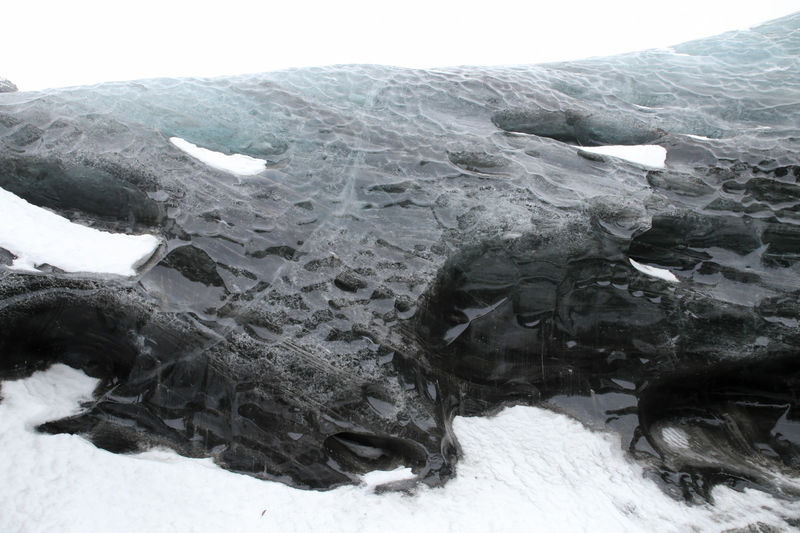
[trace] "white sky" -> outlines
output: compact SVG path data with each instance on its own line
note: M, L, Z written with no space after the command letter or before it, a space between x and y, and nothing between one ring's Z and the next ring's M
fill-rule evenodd
M747 27L800 10L800 0L766 0L738 2L727 0L672 0L646 3L640 0L596 1L422 0L386 2L354 0L315 2L299 0L264 1L142 0L134 2L32 0L7 2L2 9L3 27L0 33L0 76L8 78L23 90L160 76L213 76L342 63L376 63L415 67L430 67L459 65L518 64L574 59L677 44L691 39Z

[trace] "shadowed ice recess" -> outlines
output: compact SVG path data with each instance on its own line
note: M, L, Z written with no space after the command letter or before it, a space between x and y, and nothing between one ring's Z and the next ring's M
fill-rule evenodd
M101 260L115 249L64 246L60 257L40 259L4 225L0 240L0 378L20 378L60 361L101 380L80 413L39 425L42 432L79 434L115 453L167 446L189 457L211 457L224 468L305 488L328 488L360 482L364 473L406 467L411 473L388 486L408 490L418 482L439 486L458 473L459 445L451 427L454 415L490 415L509 403L542 406L569 414L588 426L621 434L626 452L669 494L691 501L709 500L712 486L755 487L781 498L797 498L800 463L800 130L800 14L755 28L661 50L541 66L423 71L374 66L314 68L218 79L162 79L0 95L0 201L43 207L78 225L129 236L147 245L114 270Z

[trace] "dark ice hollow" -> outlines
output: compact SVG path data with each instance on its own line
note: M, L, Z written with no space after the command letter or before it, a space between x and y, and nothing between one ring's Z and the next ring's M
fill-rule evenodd
M707 498L714 483L757 487L794 498L800 461L800 74L800 14L758 27L663 50L543 66L422 71L372 66L344 66L215 79L162 79L0 95L0 187L82 224L113 231L158 234L167 244L133 279L73 273L44 265L39 274L13 272L14 250L0 250L0 376L13 379L61 361L102 379L93 399L79 415L42 424L43 431L79 433L105 449L125 453L163 444L192 457L212 457L225 468L312 489L356 482L362 472L406 465L428 484L439 484L456 474L458 450L450 425L453 415L484 415L512 403L548 406L622 435L627 449L668 492L688 499ZM214 151L264 158L267 168L255 176L237 176L205 166L168 142L173 135ZM657 143L669 150L664 170L580 151L581 146ZM629 260L674 272L677 283L645 275Z

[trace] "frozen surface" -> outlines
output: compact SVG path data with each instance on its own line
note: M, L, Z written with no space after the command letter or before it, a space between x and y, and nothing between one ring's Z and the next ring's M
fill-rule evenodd
M74 223L50 211L31 204L8 191L0 188L0 247L16 256L11 265L11 269L37 272L37 266L49 265L67 272L87 272L116 274L124 276L133 276L138 266L152 256L161 241L153 235L130 235L110 233Z
M563 412L614 441L614 457L569 432L634 487L627 499L604 485L597 497L604 512L612 508L603 491L626 503L649 491L631 480L640 470L674 504L671 520L737 496L796 500L800 444L800 144L796 131L800 118L800 36L797 15L759 27L662 50L550 65L422 70L365 65L312 68L217 79L161 79L47 91L0 93L0 188L79 224L115 233L156 235L165 247L135 279L63 271L54 266L35 273L15 271L16 250L0 249L0 379L23 378L54 363L68 364L100 379L94 398L78 415L51 419L40 430L51 435L80 435L99 449L121 454L168 448L185 457L209 459L226 470L299 488L349 494L386 479L400 493L419 480L421 493L448 495L465 482L471 458L493 456L494 478L529 494L531 487L505 461L515 447L537 451L566 472L573 505L604 476L575 449L559 464L547 447L565 448L566 418L532 410L547 436L533 444L496 434L474 451L463 428L509 404L544 406ZM216 169L168 141L181 138L217 154L237 154L259 160L257 174ZM583 148L659 146L667 151L662 169ZM661 508L648 498L637 509ZM497 519L509 526L516 515Z
M510 407L491 418L455 418L454 429L464 450L458 477L441 489L418 486L411 494L397 493L376 494L371 483L323 492L306 491L227 472L205 460L191 460L161 449L134 455L117 455L97 448L78 436L38 434L33 428L46 420L78 412L77 401L88 401L98 381L64 365L55 365L46 372L38 372L24 380L2 382L3 401L0 405L0 444L3 450L1 497L5 504L0 520L0 530L33 533L49 531L83 532L264 531L299 532L460 531L464 532L505 531L687 531L714 532L760 524L782 529L786 524L783 518L800 514L800 502L779 500L752 489L741 493L721 486L714 490L715 505L689 507L666 496L637 465L626 460L615 436L588 430L566 416L531 407ZM397 478L398 471L369 474L374 481L382 473L388 480Z
M183 151L202 162L214 168L237 175L253 175L265 170L266 161L241 154L225 154L200 147L185 140L177 137L171 137L170 142Z

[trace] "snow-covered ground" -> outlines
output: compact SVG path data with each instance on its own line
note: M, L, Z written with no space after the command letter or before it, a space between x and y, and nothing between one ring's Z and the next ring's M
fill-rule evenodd
M128 276L134 275L138 266L151 257L159 245L159 239L151 235L130 235L109 233L73 223L63 217L45 209L31 204L10 192L0 188L0 246L16 256L10 268L23 271L36 271L36 265L47 264L68 272L87 272L113 274Z
M587 531L721 531L760 522L782 528L781 516L799 516L800 502L781 501L758 491L737 492L721 486L713 490L715 505L690 507L669 498L654 483L645 478L641 467L624 457L618 437L589 430L565 416L534 407L511 407L490 418L455 418L454 428L463 451L457 477L441 488L418 487L412 495L395 492L375 494L374 484L409 475L407 470L367 475L363 485L343 487L325 492L300 490L219 469L208 459L186 459L164 449L133 455L117 455L97 448L79 436L37 434L35 425L80 411L78 401L89 399L97 381L65 365L56 365L25 379L3 382L0 409L0 532L220 532L388 532Z

